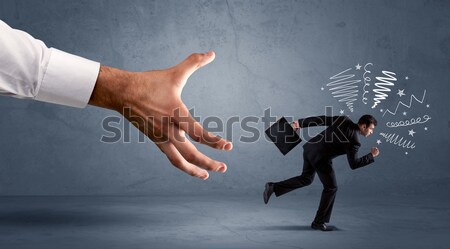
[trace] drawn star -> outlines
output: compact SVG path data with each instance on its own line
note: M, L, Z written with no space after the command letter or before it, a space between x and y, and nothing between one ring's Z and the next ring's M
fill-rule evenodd
M414 137L414 135L416 132L412 129L410 130L408 130L409 135L413 137Z
M359 63L355 66L356 70L360 70L362 66L361 66Z
M403 112L403 115L406 116L407 114L407 112Z
M408 152L405 152L405 155L408 155Z
M322 92L324 89L324 87L321 87Z
M424 130L427 131L428 129L428 127L424 127Z
M405 80L408 80L410 78L407 76L406 75Z
M376 142L378 145L382 143L381 140L377 140Z
M341 115L344 114L344 110L341 109L340 112Z
M427 104L426 107L429 108L430 106L431 105Z
M405 95L404 93L404 89L400 90L399 88L397 95L399 95L401 97Z

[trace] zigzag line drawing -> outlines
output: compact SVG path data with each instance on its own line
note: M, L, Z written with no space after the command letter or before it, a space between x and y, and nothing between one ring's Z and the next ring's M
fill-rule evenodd
M345 102L350 111L353 112L353 102L357 100L359 90L354 88L358 88L358 85L354 85L362 80L349 80L356 75L352 74L343 75L347 72L353 68L349 68L345 70L329 78L334 81L327 84L328 87L333 87L328 90L332 91L331 94L336 98L340 98L338 102Z
M367 70L366 66L367 67L369 65L374 65L371 63L367 63L364 67L364 71L365 71L363 75L364 84L363 88L362 101L364 104L368 104L367 103L368 98L364 96L370 92L366 90L366 87L371 85L369 84L371 83L367 83L371 81L371 78L368 76L366 76L366 73L371 73L371 71Z
M379 87L376 89L372 89L375 94L374 101L374 105L371 107L374 108L381 102L381 100L387 99L385 98L389 96L383 92L391 92L390 88L386 87L387 86L394 86L394 83L390 82L392 81L397 81L397 79L393 76L397 75L393 72L387 71L382 71L382 72L386 77L376 77L376 79L381 82L379 82L375 83L376 87Z
M390 113L392 115L396 115L398 109L401 104L409 109L410 109L412 104L413 99L414 99L421 104L423 103L426 95L426 90L425 88L423 95L422 100L417 99L414 94L411 94L410 99L409 105L404 104L402 101L399 101L394 111L395 112L393 112L388 109L384 112L383 117L387 114L385 113Z
M402 137L400 137L394 133L390 134L391 133L380 133L380 134L386 141L386 142L397 145L400 147L411 149L414 149L416 144L411 142L413 141L409 141L405 139Z

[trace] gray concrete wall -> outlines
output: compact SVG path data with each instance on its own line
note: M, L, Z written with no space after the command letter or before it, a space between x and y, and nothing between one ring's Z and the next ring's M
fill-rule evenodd
M216 51L216 60L193 75L183 93L184 102L203 120L215 115L225 122L235 115L241 119L247 116L261 117L268 107L274 116L289 116L297 118L325 113L325 106L332 106L336 115L341 110L355 120L363 113L372 113L380 122L375 135L362 141L361 154L366 154L379 138L381 154L373 165L352 172L343 157L335 160L334 164L342 194L369 193L411 194L450 190L450 172L446 158L449 151L449 91L448 76L450 61L450 2L443 1L176 1L40 1L2 0L0 4L0 18L11 26L28 32L48 45L112 66L135 71L166 68L179 62L192 52ZM130 143L105 144L100 142L101 135L108 135L101 127L103 118L117 113L94 107L78 109L25 100L0 97L0 195L104 195L113 194L136 195L195 194L216 193L231 194L260 192L265 181L280 180L300 173L303 153L300 146L284 157L263 137L252 144L239 141L240 136L249 134L237 125L233 126L233 133L218 133L234 140L234 150L226 153L199 146L201 151L228 164L227 174L212 174L206 182L191 178L170 165L165 156L151 143L138 143L136 130L132 129ZM354 112L332 95L329 87L330 77L349 68L359 92L354 105ZM373 96L372 89L384 70L395 72L397 80L388 97L372 110ZM395 133L416 143L415 149L404 149L382 140L378 132ZM416 118L425 115L432 117L427 123L408 127L388 128L385 122ZM357 70L355 66L368 64L371 75L367 105L362 103L364 68ZM411 109L401 105L396 116L382 111L395 109L400 100L409 106L412 93L420 102L413 98ZM261 119L254 125L262 135L265 127ZM395 94L402 89L406 96ZM317 181L311 189L321 187ZM417 133L409 135L411 128Z

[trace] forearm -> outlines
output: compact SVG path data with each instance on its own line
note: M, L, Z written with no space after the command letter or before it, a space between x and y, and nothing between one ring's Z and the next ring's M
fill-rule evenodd
M359 158L356 156L350 156L349 158L349 162L351 169L355 170L356 169L366 166L374 162L374 157L372 153L369 153L364 156L360 158Z

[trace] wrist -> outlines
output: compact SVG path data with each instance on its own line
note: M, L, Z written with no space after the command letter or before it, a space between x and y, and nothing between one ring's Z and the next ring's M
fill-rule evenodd
M123 106L128 102L126 92L129 87L133 81L134 73L106 66L101 65L100 70L93 92L89 101L89 104L113 110L120 111Z

